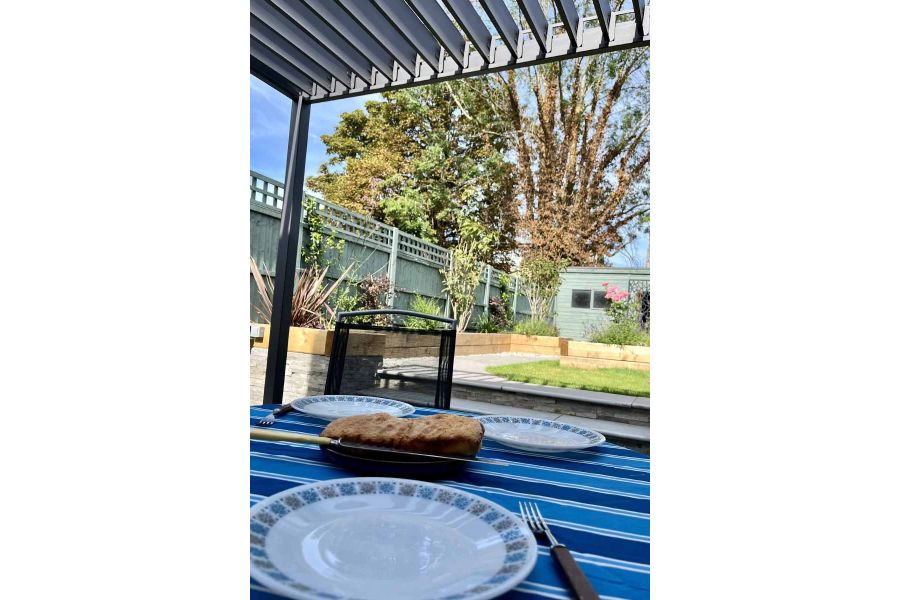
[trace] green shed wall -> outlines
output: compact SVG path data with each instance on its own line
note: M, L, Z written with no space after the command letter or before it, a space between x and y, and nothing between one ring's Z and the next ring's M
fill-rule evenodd
M555 323L560 331L560 336L578 340L586 340L585 333L588 326L601 323L606 319L605 311L601 309L571 307L572 290L603 290L602 282L606 282L628 291L630 281L650 281L650 269L593 268L581 267L569 268L563 275L561 286L555 302Z

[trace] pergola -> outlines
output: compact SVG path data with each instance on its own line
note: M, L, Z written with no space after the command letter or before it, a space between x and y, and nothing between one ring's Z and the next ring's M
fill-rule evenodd
M302 216L302 199L311 104L468 77L640 46L649 46L649 0L627 0L620 11L612 11L609 0L590 0L595 14L580 14L574 0L553 0L560 23L550 23L539 0L479 0L497 36L492 33L470 0L250 0L250 73L291 98L292 106L283 206L278 247L263 403L281 404L286 366L292 294ZM520 27L512 15L509 4L516 4L528 27Z

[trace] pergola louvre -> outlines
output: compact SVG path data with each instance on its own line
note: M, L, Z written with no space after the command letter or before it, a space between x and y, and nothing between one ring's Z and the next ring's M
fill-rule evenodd
M493 35L470 0L251 0L250 73L291 98L292 106L285 185L269 338L264 403L280 404L282 400L290 325L290 311L302 213L302 195L311 104L434 83L584 56L649 45L649 0L629 0L620 11L612 11L608 0L591 0L596 14L580 14L573 0L552 1L561 23L550 22L538 0L514 0L525 22L518 25L510 9L511 0L480 0L480 4L497 34ZM630 13L633 19L618 19Z

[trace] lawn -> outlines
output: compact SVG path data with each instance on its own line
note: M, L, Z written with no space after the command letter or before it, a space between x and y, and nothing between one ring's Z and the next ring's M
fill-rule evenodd
M488 372L514 381L603 392L646 397L650 397L650 372L641 370L612 368L588 369L560 366L560 360L548 360L497 366L487 367Z

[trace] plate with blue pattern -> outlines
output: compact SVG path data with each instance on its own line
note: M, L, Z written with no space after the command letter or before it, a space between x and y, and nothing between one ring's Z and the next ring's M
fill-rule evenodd
M564 452L584 449L600 445L605 442L605 436L595 431L570 424L550 420L516 416L499 415L475 417L483 424L486 438L516 449L544 452Z
M319 418L330 421L341 417L370 414L384 412L396 417L404 417L414 413L416 409L409 404L391 399L369 396L347 395L321 395L301 398L292 401L291 405L294 410Z
M278 594L297 599L364 600L484 600L497 597L513 588L528 576L537 561L537 546L534 536L520 519L501 506L470 493L438 484L405 479L375 477L334 479L291 488L260 501L252 507L250 515L250 569L252 578Z

